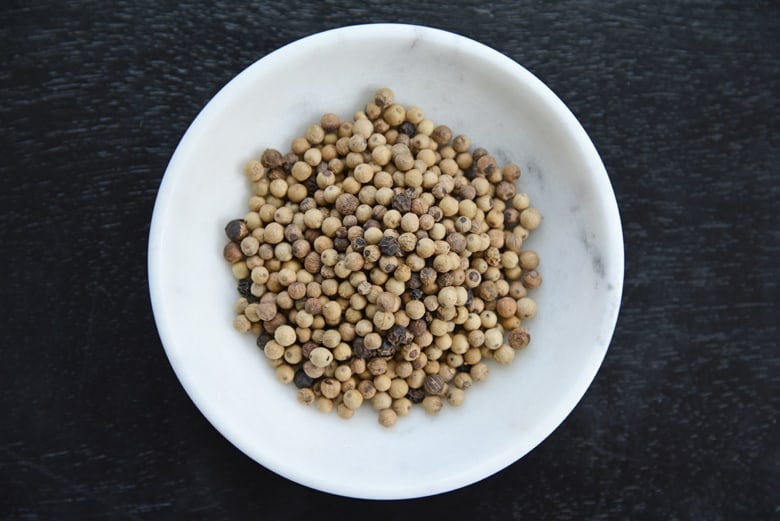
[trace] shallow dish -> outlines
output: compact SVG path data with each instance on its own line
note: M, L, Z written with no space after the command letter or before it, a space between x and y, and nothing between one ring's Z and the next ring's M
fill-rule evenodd
M618 210L607 173L590 139L565 105L531 73L507 57L475 41L443 31L416 26L383 24L349 27L328 31L294 42L259 60L227 84L198 115L176 148L159 189L150 232L148 259L150 291L157 328L174 372L197 407L228 440L258 463L298 483L335 494L366 498L406 498L435 494L471 484L513 463L535 447L563 421L584 394L603 360L617 319L623 280L623 244ZM437 416L426 415L419 406L389 430L380 426L368 406L348 421L297 404L294 387L278 383L251 335L242 335L231 328L235 282L221 255L224 223L245 212L249 191L241 168L268 147L287 150L290 142L325 111L348 117L384 85L393 88L400 103L420 106L431 120L470 136L475 146L484 146L503 163L516 162L524 172L518 184L544 216L543 224L528 240L529 247L539 252L544 283L534 294L540 313L529 324L532 343L506 368L491 364L491 378L470 388L462 408L445 407Z

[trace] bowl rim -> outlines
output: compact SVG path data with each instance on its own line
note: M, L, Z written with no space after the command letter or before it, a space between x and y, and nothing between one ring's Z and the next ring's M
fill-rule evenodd
M430 26L394 23L371 23L338 27L309 35L286 44L258 59L233 77L210 99L193 120L177 144L166 169L156 195L149 232L147 256L148 287L155 324L170 365L188 396L216 430L232 444L252 459L275 473L302 485L326 492L349 497L380 499L403 499L443 493L473 484L511 465L536 447L563 423L584 396L602 365L614 333L621 306L624 282L625 256L620 214L615 194L604 165L592 141L572 112L552 90L531 72L508 56L469 37ZM161 216L170 199L174 197L170 172L176 171L183 161L186 144L200 131L201 123L219 108L220 101L251 76L254 70L274 60L281 60L289 53L305 53L337 37L356 38L400 32L450 47L455 41L487 63L504 70L520 80L542 98L554 112L554 118L564 123L589 160L589 168L596 171L591 181L596 183L608 228L614 241L609 244L618 284L616 305L606 321L610 327L599 357L594 357L593 364L585 373L590 375L568 390L565 413L536 434L534 442L524 450L519 451L513 446L501 451L486 465L476 465L421 493L408 487L397 487L386 494L378 494L372 489L362 488L360 483L333 483L272 461L240 442L239 437L230 427L216 420L201 398L201 391L171 356L168 346L174 344L174 329L167 319L159 275L160 255L164 225Z

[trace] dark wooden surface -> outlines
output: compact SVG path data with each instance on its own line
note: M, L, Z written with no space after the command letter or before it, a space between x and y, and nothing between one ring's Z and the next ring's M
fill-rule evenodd
M780 164L780 5L776 2L467 2L217 2L3 2L0 11L0 234L2 290L0 385L0 519L355 519L420 519L423 511L446 513L453 519L779 519L780 503L778 300ZM599 148L616 191L626 236L626 278L622 311L609 353L592 387L566 422L526 458L474 486L432 498L388 504L345 499L310 490L279 477L249 460L217 433L190 402L168 364L154 326L145 278L147 237L155 193L172 152L191 120L218 89L249 64L281 45L329 27L371 21L401 21L435 26L473 37L511 56L547 82L576 114Z

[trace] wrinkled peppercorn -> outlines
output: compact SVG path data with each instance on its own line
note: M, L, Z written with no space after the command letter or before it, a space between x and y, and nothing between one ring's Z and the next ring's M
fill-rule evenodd
M414 288L409 290L410 297L414 300L421 300L424 298L424 294L422 290L418 288Z
M392 208L399 211L402 215L411 211L411 202L412 200L407 193L402 192L393 196L392 204Z
M360 337L356 337L352 344L352 353L355 358L362 359L367 359L372 358L377 355L373 350L366 348L362 338Z
M424 385L425 392L429 394L438 396L443 392L445 383L440 375L436 374L431 374L426 377Z
M410 277L410 278L406 283L406 287L409 289L416 289L420 288L422 284L418 272L413 272ZM418 297L421 298L423 297Z
M387 339L383 339L380 348L376 349L374 354L375 356L386 357L390 357L394 356L397 350L397 345L391 344Z
M359 253L363 251L367 244L364 238L362 237L355 237L351 242L351 246L354 251L359 252Z
M398 325L394 325L389 331L386 338L388 342L392 345L396 346L400 346L405 345L409 343L413 340L413 335L411 335L405 327Z
M266 149L263 153L261 157L261 162L265 167L272 168L279 167L283 162L283 158L282 154L278 151L273 149Z
M416 125L408 121L406 121L400 125L398 129L400 133L408 136L413 137L417 132Z
M379 245L380 250L383 255L394 256L398 255L400 252L400 246L396 237L386 236L380 240Z
M407 392L406 397L414 404L421 404L425 396L425 391L420 388L416 389L412 388Z
M237 289L238 293L242 296L248 299L252 297L251 290L252 281L250 277L245 279L238 280Z

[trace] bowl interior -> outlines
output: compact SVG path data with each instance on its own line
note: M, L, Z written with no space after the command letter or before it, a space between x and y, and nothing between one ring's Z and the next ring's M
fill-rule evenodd
M416 497L451 490L486 477L518 459L542 441L567 416L590 384L605 354L616 320L622 287L623 267L622 237L616 203L605 170L590 140L563 103L526 70L497 52L463 37L427 28L393 25L374 25L339 29L300 40L260 60L231 81L197 117L177 148L164 177L155 208L149 244L150 289L156 322L169 359L185 390L210 422L234 445L267 468L307 486L343 495L372 498ZM231 328L235 283L221 255L224 223L245 214L249 191L242 166L268 146L287 151L291 140L327 111L347 118L384 85L393 88L400 103L421 107L429 119L470 136L475 146L484 146L502 162L515 161L524 172L518 184L544 216L543 224L526 243L539 252L544 283L534 294L540 314L528 323L533 341L507 368L492 364L490 379L471 388L461 409L446 406L435 418L417 410L388 430L378 425L375 412L364 406L349 422L297 404L294 387L278 383L251 335L241 335Z

